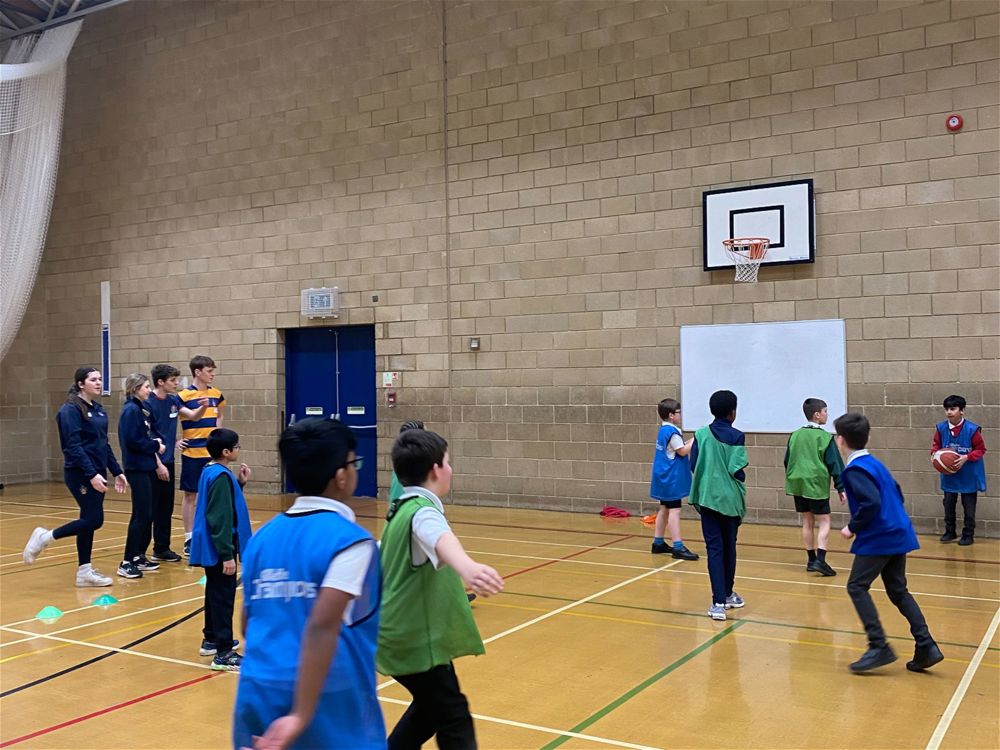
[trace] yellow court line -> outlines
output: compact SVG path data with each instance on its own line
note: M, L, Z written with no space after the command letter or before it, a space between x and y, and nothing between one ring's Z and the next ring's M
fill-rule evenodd
M123 628L103 633L99 635L80 639L85 642L92 643L97 641L103 638L166 622L172 621L178 619L172 615L166 617L148 621ZM62 649L68 648L74 645L68 643L27 652L0 659L0 664L2 664L26 657L39 655Z

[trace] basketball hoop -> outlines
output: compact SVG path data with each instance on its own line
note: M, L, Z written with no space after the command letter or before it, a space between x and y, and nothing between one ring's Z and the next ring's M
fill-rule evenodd
M735 282L757 282L759 268L766 255L770 242L769 238L734 238L722 240L727 253L734 263L736 271Z

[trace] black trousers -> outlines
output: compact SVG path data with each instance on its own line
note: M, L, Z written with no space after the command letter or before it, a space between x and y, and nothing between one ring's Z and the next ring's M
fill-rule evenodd
M203 631L204 639L215 644L218 654L222 655L233 649L233 618L235 599L237 588L237 575L227 575L222 572L222 562L205 568L206 581L205 596L204 627Z
M728 596L733 593L737 556L737 539L740 522L739 517L727 516L707 508L699 508L701 523L706 548L706 557L712 592L712 604L724 604Z
M977 492L971 493L961 493L961 501L964 513L963 537L974 537L977 497ZM943 502L945 517L945 527L947 532L954 534L956 529L956 512L959 493L949 492L944 492Z
M153 496L153 483L158 481L153 471L126 471L126 477L130 486L130 490L132 510L129 522L123 560L132 561L137 557L145 555L151 539L152 510Z
M466 698L460 689L453 665L449 662L422 673L393 677L410 692L414 699L395 727L388 739L388 750L417 750L435 734L439 750L475 750L477 745L473 723Z
M866 631L870 648L881 648L887 645L886 637L879 619L877 610L869 591L871 585L876 578L881 576L888 597L908 622L917 647L926 647L934 643L923 615L917 603L908 590L905 576L906 554L889 556L878 556L856 555L847 585L847 590Z
M168 471L168 480L164 481L154 476L152 487L153 491L152 508L153 549L155 553L164 553L170 550L171 542L172 521L175 499L175 485L174 462L164 464Z
M75 535L79 566L91 563L94 532L102 527L104 519L103 503L105 494L95 490L90 483L90 477L86 477L83 472L73 469L64 469L64 481L80 508L80 518L63 525L53 530L53 539L59 539Z

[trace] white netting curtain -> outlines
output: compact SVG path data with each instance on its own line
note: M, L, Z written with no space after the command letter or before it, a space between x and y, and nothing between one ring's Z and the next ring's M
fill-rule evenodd
M7 354L24 317L43 252L56 182L65 93L66 62L83 21L11 40L0 64L0 361Z

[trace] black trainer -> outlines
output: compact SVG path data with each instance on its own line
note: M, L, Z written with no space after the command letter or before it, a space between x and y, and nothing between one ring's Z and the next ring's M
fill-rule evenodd
M215 656L217 653L215 642L203 639L199 651L199 656ZM239 640L234 640L233 645L231 650L235 650L239 646L240 642Z
M897 658L891 646L887 645L881 648L871 648L858 660L849 665L850 670L855 673L861 673L893 663Z
M152 562L143 555L133 559L133 562L140 571L148 572L158 570L160 566L157 562Z
M690 561L698 560L699 556L691 551L683 545L679 548L673 548L671 551L672 558Z
M149 560L157 562L178 562L182 560L182 557L172 550L168 549L166 551L160 552L155 551L149 555Z
M953 531L945 531L940 538L940 543L949 543L957 540L958 538L957 534Z
M210 668L213 671L218 671L239 672L242 660L242 656L233 649L225 654L217 654L213 659Z
M137 567L135 563L131 561L122 561L118 567L117 574L122 577L132 579L142 578L144 573Z
M836 571L824 560L817 560L814 570L825 577L831 577L837 575Z
M915 649L913 660L907 662L906 667L909 671L920 672L942 661L944 657L940 649L936 643L932 643L931 645L923 648L919 647Z
M183 556L189 559L190 555L191 540L190 539L186 539L183 544Z
M967 536L963 534L962 538L959 540L958 545L961 546L968 546L974 544L974 538L971 536Z
M809 560L806 566L806 572L818 572L817 564L819 560L813 559L814 560Z
M660 554L669 553L673 550L671 546L664 542L653 542L651 546L651 554Z

